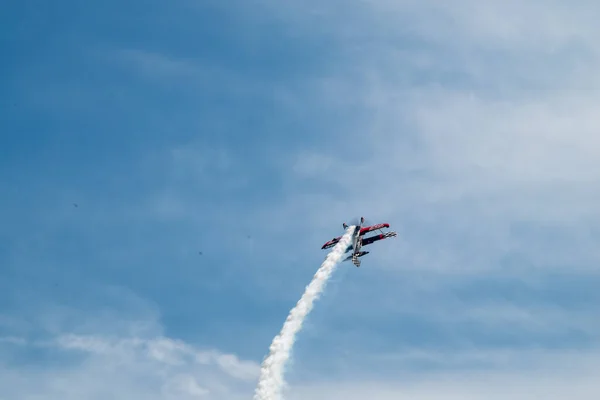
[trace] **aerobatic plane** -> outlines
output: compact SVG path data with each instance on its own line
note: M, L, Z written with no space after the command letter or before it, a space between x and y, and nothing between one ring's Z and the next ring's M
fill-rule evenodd
M365 227L361 226L364 224L364 217L361 216L360 225L356 226L352 236L352 241L345 251L345 253L352 251L351 255L347 257L344 261L352 260L353 264L360 268L361 261L358 258L370 253L367 251L361 251L362 246L368 245L380 240L397 236L397 232L383 232L382 228L389 228L389 223L383 223ZM342 237L342 235L325 243L322 247L322 249L330 248L336 245ZM369 237L362 237L367 233L371 232L378 230L382 233ZM347 224L343 223L344 230L348 228Z

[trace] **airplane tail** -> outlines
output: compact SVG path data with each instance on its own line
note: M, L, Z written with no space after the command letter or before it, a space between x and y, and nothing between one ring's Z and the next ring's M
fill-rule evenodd
M367 251L362 251L360 252L352 255L343 260L344 261L352 260L352 263L358 267L360 267L361 263L359 257L362 257L370 253Z

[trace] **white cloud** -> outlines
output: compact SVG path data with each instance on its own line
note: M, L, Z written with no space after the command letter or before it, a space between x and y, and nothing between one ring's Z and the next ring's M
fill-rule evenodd
M78 350L84 353L119 357L127 354L133 357L142 357L159 364L174 367L197 364L216 367L229 376L244 381L252 381L258 376L259 366L252 362L239 360L235 355L222 353L215 351L201 351L184 342L164 337L158 337L150 339L135 338L111 338L95 336L71 335L65 335L57 338L55 342L59 347L68 350Z
M309 399L319 400L332 399L357 400L367 398L375 398L383 400L409 399L418 400L450 399L455 400L499 400L509 398L517 400L528 400L534 398L542 398L552 400L561 400L572 396L582 400L596 400L600 394L600 388L593 373L589 373L583 376L571 375L564 376L558 375L532 376L528 374L519 376L513 375L497 376L485 374L440 377L440 378L402 384L389 382L342 382L335 385L314 385L310 387L294 387L286 399L293 400Z
M166 335L153 304L140 298L130 291L113 288L102 288L105 309L85 311L71 307L58 307L51 301L27 315L15 315L10 326L5 326L5 330L14 334L0 337L0 396L3 400L65 399L63 400L113 398L117 399L178 400L224 400L245 398L252 390L259 376L259 364L253 360L246 360L210 345L200 346ZM19 329L21 319L33 321L27 330ZM114 304L116 309L107 305Z
M479 47L513 51L529 49L548 51L562 45L567 45L578 39L585 40L600 33L594 17L599 8L597 3L585 0L566 3L558 1L528 0L490 1L482 3L476 0L459 0L449 3L434 1L400 0L312 1L281 4L266 0L272 9L276 9L280 14L297 25L308 26L316 32L337 35L347 40L369 37L378 39L373 45L378 46L391 36L415 34L429 42L440 42L455 48L468 48Z
M65 334L51 341L31 342L26 344L35 350L52 352L55 361L50 365L29 366L25 364L11 364L10 359L0 359L1 368L6 372L0 382L5 400L32 399L43 392L45 399L68 399L85 398L94 399L103 396L134 399L141 398L162 400L173 399L235 399L252 388L258 376L259 366L255 362L239 360L236 356L213 350L201 350L181 341L163 337L152 338ZM25 381L11 379L15 375L20 376ZM35 381L35 385L23 383Z
M596 84L598 58L564 57L558 65L542 64L545 49L536 45L524 55L514 47L535 36L544 43L553 43L556 37L581 37L583 53L597 53L600 30L594 20L578 18L590 14L589 4L564 5L539 1L482 3L468 0L446 5L441 3L368 1L368 8L389 22L383 27L364 16L353 28L366 34L356 42L366 41L370 34L380 35L384 46L374 48L372 56L353 60L352 68L344 66L333 76L320 78L321 92L314 93L314 98L331 102L330 88L337 88L336 93L372 111L349 135L366 149L364 158L352 161L350 165L372 165L363 175L370 174L376 169L387 178L384 167L394 167L394 173L407 167L432 168L439 173L468 173L457 178L466 179L481 170L495 179L509 174L512 180L589 179L598 177L595 167L600 144L594 133L600 122L593 108L598 98L596 90L582 90L582 82ZM443 53L444 59L436 59L431 68L444 70L449 63L453 71L461 73L467 81L462 87L452 88L434 78L407 86L401 76L418 73L418 67L410 62L414 54L435 57ZM409 46L410 41L441 30L435 47L425 44L423 49ZM494 95L476 84L482 80L491 84L498 81L510 91ZM319 160L318 174L333 163L320 154L309 154L310 165ZM408 33L399 21L400 17L419 25L419 29ZM470 47L468 54L446 54L446 50L457 46ZM528 88L527 82L538 82L540 74L548 77L537 90ZM445 25L435 24L439 17L451 24L453 32L444 31ZM475 16L477 11L494 18L496 24ZM343 48L353 45L350 41L340 40L338 44ZM469 69L477 64L481 76ZM564 46L578 48L576 43L567 42ZM484 49L468 46L480 42ZM490 38L501 38L503 45L496 42ZM501 72L508 69L514 73L507 75ZM348 115L349 120L356 121L356 116Z
M491 351L477 349L440 351L409 349L404 352L378 355L376 360L366 358L360 362L369 365L371 369L354 375L352 379L318 379L311 383L296 382L292 385L286 398L290 400L311 399L346 399L350 400L367 398L431 400L436 399L463 399L474 400L511 398L527 400L532 398L559 399L574 396L579 399L596 399L600 394L600 385L597 379L600 368L597 349L574 351L557 350L553 351L532 349L496 350Z
M180 375L168 382L163 388L162 393L165 397L165 399L174 398L172 399L187 398L206 398L210 395L210 391L198 385L197 381L193 376L187 375Z

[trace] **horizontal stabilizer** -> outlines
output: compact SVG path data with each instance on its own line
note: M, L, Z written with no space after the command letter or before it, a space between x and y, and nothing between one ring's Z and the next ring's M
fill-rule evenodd
M359 262L360 265L360 260L357 259L360 257L362 257L370 253L367 251L362 251L355 255L354 254L349 256L345 259L343 260L344 262L347 261L352 260L353 263L355 263L355 260Z

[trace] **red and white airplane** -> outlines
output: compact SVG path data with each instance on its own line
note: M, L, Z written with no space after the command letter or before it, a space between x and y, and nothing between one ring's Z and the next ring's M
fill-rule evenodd
M365 227L362 226L364 222L364 217L361 217L360 225L356 226L353 235L352 243L348 247L345 252L352 251L352 255L348 256L344 261L352 260L353 264L359 267L361 263L358 258L370 253L367 251L361 251L362 246L368 245L374 242L388 238L397 236L397 232L384 232L381 230L390 226L387 222ZM330 248L336 245L340 240L342 236L340 236L325 243L322 247L322 249ZM364 234L377 230L379 230L381 233L377 235L364 238ZM344 230L348 228L347 224L343 223Z

